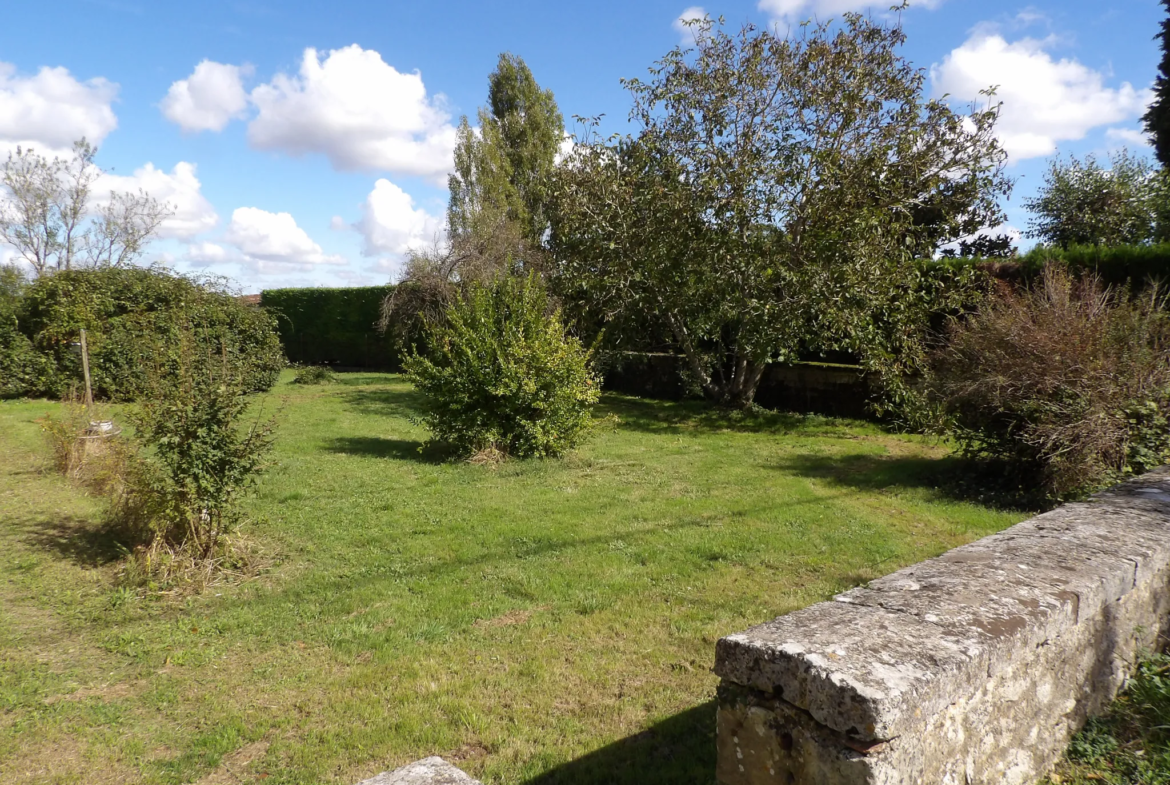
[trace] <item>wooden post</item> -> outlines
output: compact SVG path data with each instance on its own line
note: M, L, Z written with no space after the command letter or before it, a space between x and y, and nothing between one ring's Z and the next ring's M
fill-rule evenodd
M86 405L88 409L92 409L93 405L92 386L89 365L86 332L84 328L80 330L80 343L84 377L86 389Z

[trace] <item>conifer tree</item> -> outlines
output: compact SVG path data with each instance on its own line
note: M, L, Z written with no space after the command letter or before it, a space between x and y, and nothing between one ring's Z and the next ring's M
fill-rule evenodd
M1154 88L1155 97L1143 118L1145 129L1152 137L1156 156L1163 167L1170 166L1170 0L1162 0L1162 4L1166 10L1168 16L1162 21L1160 32L1154 37L1160 41L1162 56Z

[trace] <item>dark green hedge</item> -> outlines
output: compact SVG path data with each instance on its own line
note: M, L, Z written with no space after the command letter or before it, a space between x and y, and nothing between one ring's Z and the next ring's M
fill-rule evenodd
M249 391L270 389L285 364L273 318L261 309L246 304L212 282L193 280L161 268L67 270L40 277L23 289L12 313L0 326L0 396L62 396L82 381L81 361L73 346L83 328L87 331L94 396L114 400L133 400L145 390L152 375L172 373L180 359L182 335L195 344L186 350L226 353L240 359Z
M1039 246L1018 257L1001 259L962 258L924 260L924 265L941 267L976 265L997 278L1018 283L1025 283L1038 276L1047 262L1064 263L1073 274L1092 273L1100 277L1106 285L1117 286L1129 284L1141 288L1152 282L1170 283L1170 242L1152 245L1104 246L1076 246L1065 249Z
M392 286L372 287L279 289L263 291L261 295L261 306L276 316L280 337L286 354L291 362L309 365L329 364L343 366L396 370L401 362L389 337L381 335L376 327L383 301L393 290Z

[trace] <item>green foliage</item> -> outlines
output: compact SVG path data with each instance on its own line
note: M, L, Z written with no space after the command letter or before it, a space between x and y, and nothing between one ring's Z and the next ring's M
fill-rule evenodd
M1170 715L1170 658L1162 653L1142 659L1133 678L1106 715L1091 719L1070 744L1064 761L1057 768L1057 775L1047 781L1078 785L1094 782L1117 785L1170 785L1170 727L1166 724Z
M621 332L649 318L668 330L707 398L727 405L749 405L767 362L793 360L803 351L847 350L890 379L911 371L923 360L922 340L939 291L914 262L915 251L968 229L971 217L996 215L996 196L1008 188L1001 172L1005 157L993 134L997 110L976 108L965 116L924 95L924 74L899 55L903 31L847 14L840 23L801 27L787 36L748 25L736 36L705 20L696 32L696 50L675 49L651 69L652 81L627 80L635 104L630 115L644 130L635 138L581 140L558 172L551 240L558 259L557 282L565 301L583 301L605 326ZM917 207L936 198L941 210L925 223ZM959 183L965 197L952 198Z
M1158 161L1166 168L1170 163L1170 0L1162 0L1162 5L1166 12L1166 16L1160 24L1160 29L1155 38L1159 41L1162 55L1154 85L1154 98L1143 117L1145 129L1152 139Z
M393 286L344 288L309 288L266 290L261 295L261 306L275 316L281 343L290 362L315 366L327 362L345 366L390 369L397 367L400 360L392 340L377 329L383 301L395 291Z
M1076 245L1121 245L1147 243L1168 230L1158 226L1161 206L1165 201L1166 182L1153 169L1146 159L1122 150L1111 155L1109 168L1103 167L1091 153L1084 160L1053 158L1036 197L1024 201L1025 207L1035 215L1030 221L1028 234L1048 244L1064 248Z
M244 428L243 423L250 406L251 374L246 358L234 353L226 340L217 348L196 331L190 319L178 326L177 364L164 374L152 374L149 389L132 413L136 439L143 447L142 462L128 490L126 503L152 531L155 540L191 551L204 560L216 555L222 537L234 529L242 517L237 502L255 483L274 438L275 420L258 417Z
M590 368L590 354L577 339L567 335L558 313L550 314L548 296L540 280L533 273L526 277L504 276L488 286L474 286L451 306L444 321L432 327L428 354L413 354L405 364L409 376L424 397L424 421L437 441L451 446L462 456L496 453L524 458L560 455L582 442L591 424L591 411L599 396L599 380Z
M315 385L330 384L336 382L336 375L330 368L323 366L308 366L298 369L292 383L304 385Z
M10 395L63 395L81 379L81 361L74 347L81 329L87 330L94 395L115 400L132 400L144 394L149 384L148 369L175 365L179 345L178 324L187 322L196 339L215 346L227 345L227 352L247 358L246 388L254 392L272 387L284 362L273 319L261 310L243 303L215 279L191 279L157 267L70 270L40 277L25 290L20 301L18 317L20 337L0 338L0 346L8 345L0 361L23 369L21 389L6 391Z
M1140 473L1170 460L1170 437L1166 428L1170 411L1170 318L1157 291L1133 299L1092 279L1073 280L1067 272L1054 266L1022 293L1010 293L988 300L972 317L952 323L945 346L935 353L927 383L930 397L945 417L945 427L969 457L1000 462L1017 483L1053 500L1083 495L1132 474Z
M539 87L523 58L504 52L489 79L489 106L479 110L479 134L474 133L466 117L462 118L457 134L454 172L449 178L450 197L448 223L452 236L490 233L494 224L505 221L515 224L529 242L540 243L548 225L546 203L557 152L564 134L564 123L552 92Z
M1020 257L1018 261L1027 279L1038 277L1046 266L1053 263L1062 265L1075 275L1091 274L1100 278L1104 284L1112 286L1132 285L1137 289L1156 282L1166 283L1170 276L1170 241L1152 244L1107 246L1103 245L1073 246L1066 248L1039 246Z

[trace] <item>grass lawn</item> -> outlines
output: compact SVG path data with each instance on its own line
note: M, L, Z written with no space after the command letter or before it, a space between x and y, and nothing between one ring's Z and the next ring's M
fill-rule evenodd
M509 463L497 468L438 462L418 449L425 433L412 422L415 393L394 375L346 374L332 386L297 387L286 374L272 396L286 399L273 467L261 482L248 532L273 564L260 578L180 601L141 597L117 585L118 551L99 531L99 503L45 469L46 446L34 420L56 406L47 402L0 402L0 783L351 783L428 754L441 754L489 783L708 783L713 775L714 677L710 672L716 639L1013 524L1025 516L950 500L933 486L948 462L942 449L862 423L783 415L747 416L708 412L703 406L605 396L601 409L619 419L565 461Z

